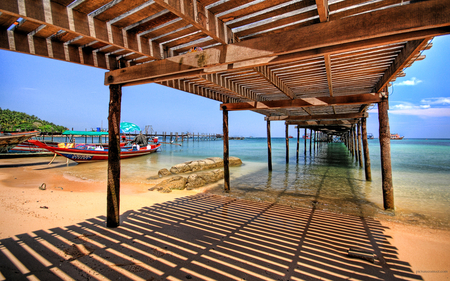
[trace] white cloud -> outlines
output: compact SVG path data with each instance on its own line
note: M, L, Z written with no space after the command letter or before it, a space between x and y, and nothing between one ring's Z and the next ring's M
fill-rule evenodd
M439 97L435 98L431 98L423 99L422 98L421 103L425 103L431 105L439 104L446 105L446 104L450 105L450 97Z
M395 86L414 86L424 81L420 80L419 81L416 77L412 77L411 80L408 80L397 83L394 83Z
M432 108L430 104L417 105L407 102L403 102L398 104L391 104L389 107L389 114L400 115L407 115L423 117L450 117L450 107L440 107ZM445 101L445 98L431 98L428 100L432 100L431 104L445 104L442 101ZM373 108L367 112L377 114L378 112L378 108ZM424 100L420 101L424 103ZM439 103L437 101L441 101Z
M450 117L450 108L415 108L413 109L395 110L391 110L390 109L389 114L402 115L412 115L422 117Z

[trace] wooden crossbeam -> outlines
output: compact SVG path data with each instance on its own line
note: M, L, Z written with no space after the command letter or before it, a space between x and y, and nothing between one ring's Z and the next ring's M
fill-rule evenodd
M284 94L291 99L295 99L295 95L293 92L277 75L266 66L255 67L254 69L259 75L267 81L272 84L277 88Z
M332 78L331 61L329 53L324 55L324 60L325 64L327 77L328 87L330 95L330 97L333 97L333 89Z
M237 96L242 98L251 100L255 101L259 101L264 100L258 94L247 88L218 74L205 74L207 75L202 75L198 77L202 79L203 79L211 83L212 83L218 87L224 89L225 91L229 91L234 93Z
M419 51L425 48L431 38L426 38L424 39L416 40L407 42L405 48L403 48L400 54L396 58L389 68L384 74L383 76L376 85L373 90L375 92L380 92L386 87L388 83L401 73L408 64L413 57L416 56Z
M352 119L350 120L336 120L316 121L286 121L286 124L290 125L305 126L320 126L339 125L348 125L355 124L357 123L359 119Z
M290 121L317 120L342 119L357 118L368 117L368 113L366 112L357 112L359 113L340 114L336 114L316 115L294 116L273 116L265 117L265 120L272 121Z
M194 68L202 69L207 73L235 69L252 68L264 65L289 61L352 50L364 47L381 45L394 42L398 42L446 34L450 33L450 0L431 0L422 2L390 8L332 21L307 26L288 31L260 37L205 50L199 53L194 53L197 58L194 64L188 54L156 62L152 62L119 70L111 71L105 74L105 84L122 84L167 75L183 72ZM371 26L370 30L366 26Z
M218 42L225 44L234 42L234 35L230 28L220 19L205 7L197 0L153 0L158 4L194 26Z
M232 111L244 110L267 109L293 108L304 107L321 106L344 105L366 104L377 103L381 101L382 99L381 95L367 94L361 94L359 95L355 95L332 97L321 97L315 98L323 103L319 104L311 103L304 99L286 100L267 101L255 102L248 102L234 103L220 104L221 108L226 105L227 110Z

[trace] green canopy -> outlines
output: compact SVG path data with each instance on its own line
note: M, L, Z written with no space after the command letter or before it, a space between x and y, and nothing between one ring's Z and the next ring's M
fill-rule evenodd
M63 132L63 135L77 135L90 136L94 136L106 135L110 134L107 132L103 132L87 131L72 131L68 130L68 131Z

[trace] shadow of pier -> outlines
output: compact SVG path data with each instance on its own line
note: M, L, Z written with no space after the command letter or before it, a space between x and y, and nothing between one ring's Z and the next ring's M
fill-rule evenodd
M73 225L21 234L0 241L0 280L88 280L92 279L129 280L313 280L321 279L338 280L354 279L367 280L422 280L422 277L413 273L407 261L399 260L397 250L387 239L384 227L376 220L353 216L336 214L314 209L296 208L275 203L256 202L214 195L198 194L128 212L122 215L121 227L113 229L104 227L105 217L96 217ZM347 250L351 247L366 249L377 254L375 263L360 259L348 257Z

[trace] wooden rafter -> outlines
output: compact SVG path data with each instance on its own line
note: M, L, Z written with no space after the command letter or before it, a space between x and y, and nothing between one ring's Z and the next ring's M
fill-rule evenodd
M189 1L181 0L153 0L158 4L175 14L187 22L200 30L218 42L224 44L226 44L234 42L234 37L233 33L229 27L225 25L225 23L205 7L204 8L198 0L187 0Z
M325 22L329 21L329 15L328 0L316 0L317 11L318 11L320 22Z
M357 118L368 117L368 114L365 112L359 112L359 113L337 114L331 114L304 116L270 116L265 118L265 120L274 121L290 121L317 120L321 120L340 119Z
M295 95L293 92L277 75L266 66L255 67L254 69L260 76L273 85L278 89L284 94L291 99L295 99Z
M380 92L386 87L388 83L402 72L405 67L409 64L411 59L415 56L417 56L420 51L426 47L430 38L426 38L424 39L416 40L407 42L405 48L403 48L401 52L397 57L394 62L384 74L382 78L379 81L374 88L374 92Z
M323 97L303 99L287 100L268 101L258 102L249 102L233 103L221 104L221 108L226 105L227 110L232 111L243 110L266 109L294 108L302 107L321 106L344 105L366 104L377 103L383 99L379 95L367 94L361 94L359 95L344 96L334 97Z
M202 79L211 83L212 83L218 87L221 88L225 89L226 91L233 92L236 96L254 101L258 101L263 100L258 94L239 84L218 74L208 74L199 76Z
M431 0L423 2L386 9L342 19L308 26L264 37L260 37L222 46L221 48L210 48L198 54L197 60L193 61L189 59L189 54L176 57L175 61L166 59L159 62L152 62L118 71L112 71L106 74L106 84L121 84L171 74L184 72L195 68L202 69L206 72L216 72L233 69L239 69L253 67L308 57L312 57L359 48L363 46L379 45L413 39L422 38L450 33L450 17L450 0ZM373 27L367 30L366 26ZM189 60L190 64L186 64Z

